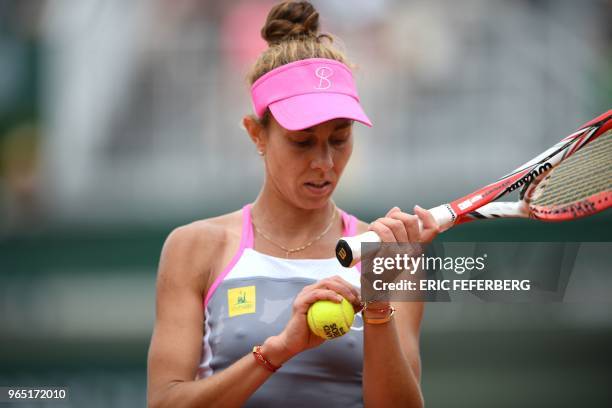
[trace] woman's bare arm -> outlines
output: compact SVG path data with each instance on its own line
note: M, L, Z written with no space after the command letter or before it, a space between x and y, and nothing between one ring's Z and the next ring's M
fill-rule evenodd
M423 400L420 387L419 329L423 308L423 304L419 302L397 302L392 304L396 309L395 315L389 323L379 325L365 324L364 333L364 372L363 385L365 406L404 407L423 407Z
M272 373L257 363L251 355L247 355L221 372L200 380L195 380L198 363L201 357L203 328L203 287L207 279L209 266L222 248L223 235L212 226L191 225L177 229L170 234L163 248L157 280L156 315L155 325L148 356L148 406L153 408L162 407L197 407L214 405L227 407L240 406L263 384ZM289 358L274 336L267 339L261 351L272 363L279 365Z

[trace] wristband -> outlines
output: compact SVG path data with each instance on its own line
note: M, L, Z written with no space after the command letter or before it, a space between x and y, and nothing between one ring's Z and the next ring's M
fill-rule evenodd
M277 371L278 369L282 367L282 365L280 366L276 366L263 356L261 352L261 345L256 345L255 347L254 345L252 352L255 359L257 363L261 365L273 373Z
M395 312L395 308L389 304L379 308L371 308L369 302L365 304L362 312L363 322L369 324L382 324L386 323L390 321ZM368 312L374 313L380 315L377 317L372 317L368 316ZM383 316L379 316L383 314Z

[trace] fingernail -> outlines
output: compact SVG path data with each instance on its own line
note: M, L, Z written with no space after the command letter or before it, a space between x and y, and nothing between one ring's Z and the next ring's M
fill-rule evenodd
M340 303L343 299L342 296L337 296L338 303L339 301Z

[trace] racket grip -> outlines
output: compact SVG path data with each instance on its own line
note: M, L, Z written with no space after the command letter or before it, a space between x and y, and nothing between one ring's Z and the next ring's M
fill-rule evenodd
M361 245L363 242L376 243L380 244L382 240L374 231L369 231L352 237L344 237L339 240L336 246L336 256L341 265L348 268L353 266L358 263L365 254L361 254ZM428 210L431 214L439 226L439 231L444 231L452 226L454 219L454 214L451 213L448 205L441 205ZM421 219L417 219L420 232L423 228ZM372 252L377 250L379 246L372 246Z
M341 265L348 268L353 266L360 261L363 254L361 252L361 244L364 242L381 243L381 238L373 231L369 231L352 237L344 237L339 240L336 246L336 256ZM373 246L373 250L377 250L379 246Z

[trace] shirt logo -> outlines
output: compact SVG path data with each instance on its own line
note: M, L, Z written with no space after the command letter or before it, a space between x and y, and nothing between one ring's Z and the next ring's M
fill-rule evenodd
M256 313L256 286L247 286L236 288L228 289L227 293L228 301L228 311L229 317L239 316L238 315Z
M324 90L328 89L332 86L332 82L329 78L333 75L333 71L331 68L324 66L316 68L315 75L319 80L319 84L314 89Z

